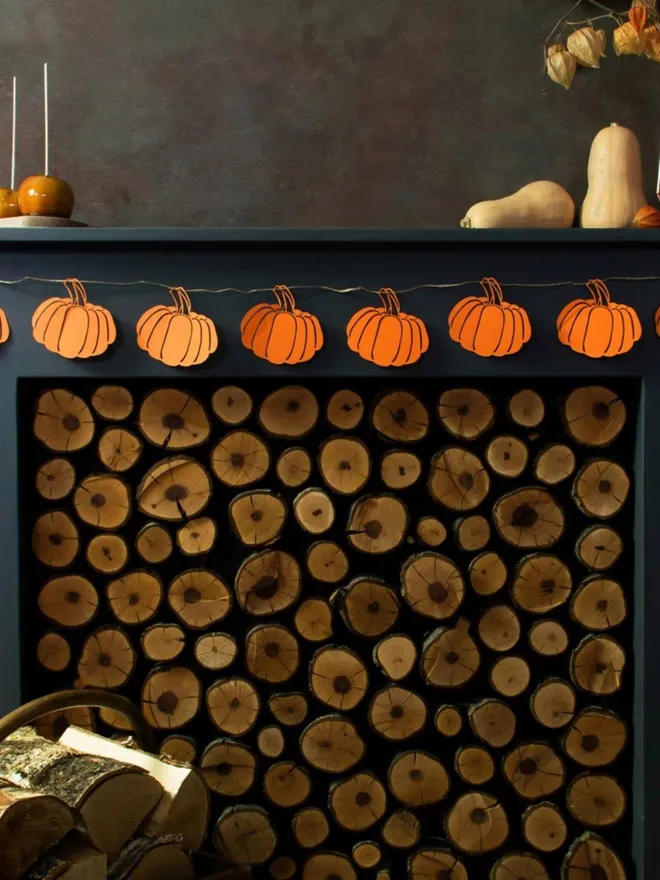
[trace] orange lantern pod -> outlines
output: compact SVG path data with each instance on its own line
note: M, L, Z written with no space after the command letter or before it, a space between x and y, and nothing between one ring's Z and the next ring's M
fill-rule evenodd
M284 285L278 285L273 288L276 304L261 303L249 309L243 318L240 327L242 344L257 356L274 364L295 364L309 361L322 346L324 338L320 323L314 315L296 308L294 297L289 288Z
M370 306L361 309L353 315L346 328L348 345L351 350L357 353L364 359L383 367L397 367L416 363L429 347L428 332L423 321L415 316L401 312L399 299L391 288L382 288L377 292L382 304L380 307Z
M140 348L148 352L151 357L169 366L191 367L203 363L217 350L218 344L217 332L213 322L210 318L192 311L191 301L188 293L183 287L168 289L175 305L168 306L158 305L150 308L142 315L137 324L137 341Z
M588 281L586 286L591 295L591 299L580 299L572 301L563 308L557 319L557 328L559 340L576 352L592 358L611 357L626 353L641 338L642 330L637 313L632 307L611 302L609 290L603 281L597 279Z
M450 338L465 349L483 357L499 357L517 353L531 337L531 325L526 311L520 306L504 301L501 286L494 278L484 278L480 283L485 295L467 297L459 301L451 311L448 320Z
M89 303L83 283L76 279L68 279L63 282L68 295L64 297L52 297L43 302L34 312L32 318L32 329L34 339L50 351L68 359L79 358L85 359L103 354L116 339L116 329L112 315L107 309Z
M648 8L644 5L632 6L628 12L629 21L631 22L636 32L641 33L646 26L648 17Z

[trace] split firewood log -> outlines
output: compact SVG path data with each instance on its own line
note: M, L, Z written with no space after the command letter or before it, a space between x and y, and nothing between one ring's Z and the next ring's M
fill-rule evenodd
M217 526L215 521L209 517L201 517L189 520L177 530L176 540L180 550L184 555L191 556L207 554L213 547L217 534Z
M308 641L315 642L325 641L333 636L333 611L328 601L318 597L312 597L305 600L299 605L294 617L294 625L300 636Z
M447 536L447 529L436 516L424 516L417 521L416 532L418 537L421 542L430 547L438 547L443 543Z
M353 846L351 854L353 860L358 867L368 869L376 867L381 860L382 854L380 846L375 841L362 841L357 843Z
M418 807L439 802L447 795L450 785L448 773L442 762L430 753L418 750L399 753L392 761L388 770L388 786L393 796L406 807Z
M525 853L513 853L504 856L496 861L492 868L490 876L491 880L509 880L512 876L518 880L551 880L549 873L541 861L537 856Z
M434 717L434 724L435 728L442 736L449 737L455 737L460 733L463 727L463 717L457 707L447 704L439 706Z
M216 572L204 569L191 569L178 574L168 587L168 603L183 625L194 630L204 629L221 621L230 613L233 602L232 592Z
M216 390L213 395L211 404L214 414L224 423L234 426L241 424L247 420L251 414L253 406L252 398L245 390L233 385L228 385Z
M422 678L429 685L435 687L459 687L467 683L476 673L480 664L480 656L478 647L468 632L470 624L468 620L460 618L453 628L441 627L432 632L423 643L420 665Z
M508 705L498 699L488 698L469 708L468 715L471 729L476 736L488 745L495 748L501 748L509 744L515 735L516 727L516 715Z
M140 831L147 836L173 834L182 835L182 845L185 849L194 850L199 849L206 835L209 815L209 802L208 791L201 773L190 766L179 766L162 760L137 748L124 746L117 742L74 727L68 727L60 739L60 743L76 751L109 759L142 769L161 786L163 794Z
M470 563L468 573L471 586L478 595L485 596L492 595L499 591L505 585L508 575L507 567L501 557L496 552L488 551L477 555Z
M0 777L0 876L5 880L19 880L31 865L67 834L76 825L76 817L72 809L58 797L45 794L37 790L25 790Z
M424 847L408 857L407 867L409 880L426 880L426 878L441 878L446 877L452 880L467 880L468 873L460 859L449 850L434 847Z
M554 443L547 447L539 454L534 463L534 474L538 480L548 485L556 485L572 475L576 466L576 459L573 450L564 444Z
M232 736L241 736L246 734L255 726L261 707L261 700L253 685L246 679L237 677L216 681L207 691L206 700L209 717L220 732Z
M210 790L225 797L237 798L248 792L255 782L257 762L255 756L246 745L230 739L217 739L210 742L204 750L199 761L199 767Z
M386 452L382 457L380 463L380 475L382 481L389 490L401 490L412 486L420 478L422 471L422 462L419 456L407 450L395 449Z
M47 632L42 636L37 644L36 653L38 662L47 670L53 672L61 672L70 664L72 654L71 648L65 637L58 633L54 632Z
M591 768L600 767L610 764L617 759L627 744L628 734L624 721L613 712L597 707L589 707L580 712L572 722L563 739L563 748L567 755L579 764Z
M568 566L555 555L548 553L535 553L524 557L517 566L512 587L512 597L519 608L534 614L545 614L563 604L569 599L572 588L572 577Z
M152 618L157 611L163 596L163 587L160 578L156 575L144 570L137 570L125 574L109 583L106 588L106 595L111 611L120 622L130 625L143 623Z
M566 823L558 807L550 802L542 802L528 807L523 815L522 824L523 835L528 844L538 851L545 852L553 852L564 846L568 832Z
M330 833L330 826L327 817L319 807L304 807L295 814L292 823L293 834L297 843L305 849L314 849L322 845Z
M357 636L369 638L379 638L395 626L399 614L399 602L395 591L383 581L374 577L361 577L353 580L339 595L339 605L342 618L347 627Z
M512 396L508 403L508 412L511 419L517 424L523 427L530 428L536 428L542 421L545 414L545 406L543 401L538 393L530 389L523 389Z
M212 632L200 636L195 643L194 650L195 659L203 668L217 671L227 668L235 659L238 653L238 646L235 637L229 633L217 632Z
M394 685L389 685L376 693L372 699L368 711L368 720L374 731L388 741L402 741L410 738L421 732L426 724L428 712L427 707L423 699L411 690Z
M247 430L237 429L224 435L211 453L211 466L214 473L221 483L234 488L248 486L262 479L269 470L271 461L270 452L265 442L257 435Z
M153 445L173 450L181 450L198 446L206 442L210 434L211 426L208 416L201 402L186 392L171 388L161 388L148 394L141 405L138 416L138 425L145 438Z
M238 604L241 609L254 616L264 616L282 612L294 604L298 600L301 589L301 573L299 564L294 557L284 551L266 550L255 553L246 559L239 568L235 581L235 593Z
M100 687L106 689L114 689L124 686L130 678L136 665L137 654L129 638L119 627L105 626L94 631L84 640L78 663L78 676L83 687Z
M385 636L373 649L373 660L378 669L391 680L397 682L402 680L410 674L417 660L417 648L413 639L405 634L396 633Z
M518 696L526 690L531 680L531 671L528 663L523 657L516 655L507 655L496 660L489 673L489 681L492 687L497 693L509 698Z
M92 845L87 837L82 831L72 830L29 869L23 876L23 880L107 880L107 856ZM11 878L11 873L7 879Z
M615 824L621 820L626 808L626 794L624 788L613 776L606 774L596 774L589 772L585 772L573 778L568 786L566 794L566 801L569 812L580 825L591 827L603 827Z
M443 620L452 616L459 608L464 598L465 586L462 574L454 562L447 557L431 551L424 551L408 558L402 567L401 576L401 592L406 603L416 612L425 617L437 620Z
M269 800L277 806L286 808L299 806L307 800L311 792L312 785L310 776L307 769L290 761L284 761L271 764L264 775L263 785L265 793Z
M341 389L333 394L327 404L326 417L329 423L340 430L352 430L359 424L364 414L364 404L361 397L355 392L349 389Z
M178 624L158 623L147 628L141 635L141 648L146 658L158 662L169 661L174 659L181 654L185 646L185 633Z
M98 441L98 456L103 465L112 471L122 473L131 469L139 460L143 451L143 444L140 438L131 431L123 427L110 427L105 430Z
M268 725L262 728L257 737L257 747L260 753L268 758L276 758L280 756L284 750L286 743L284 735L280 727L276 725Z
M259 865L268 861L276 848L278 839L268 814L263 808L255 805L243 804L225 808L217 821L213 834L213 843L216 850L231 861L241 865Z
M138 507L145 515L168 521L181 521L197 515L205 508L211 497L211 479L207 471L194 459L180 455L157 462L150 468L139 485L136 494Z
M182 665L162 668L158 667L149 672L143 684L141 697L142 713L150 726L157 729L176 729L185 725L197 715L201 702L201 683L193 671Z
M129 519L131 512L131 501L130 491L126 483L118 477L110 474L93 474L84 478L75 490L73 497L73 505L80 519L87 524L100 529L112 531L121 528Z
M332 491L342 495L354 495L362 489L371 475L371 456L369 450L364 442L358 438L342 435L338 435L324 440L321 445L318 460L319 471L325 483Z
M507 478L515 478L520 476L527 466L529 455L528 449L524 442L512 435L501 434L493 438L488 445L485 454L486 460L491 469L498 475Z
M328 773L343 773L348 771L364 757L366 745L354 723L349 719L336 713L317 718L308 725L300 736L300 750L304 758L313 768Z
M183 764L193 764L197 755L197 746L195 740L189 736L178 734L172 734L164 739L160 746L160 753L162 756Z
M521 628L518 616L510 606L499 604L486 610L481 616L478 623L478 633L483 643L493 651L503 652L511 650L517 643L520 637Z
M398 547L405 538L408 526L408 513L405 504L396 496L389 494L363 496L352 505L349 515L347 530L349 543L356 549L362 552L372 554L383 554Z
M340 582L348 574L349 566L347 557L343 549L336 543L332 541L319 541L312 544L307 551L306 562L307 570L312 577L321 582L333 584Z
M51 451L72 453L86 447L93 439L95 427L93 415L83 399L64 389L51 389L39 395L33 424L34 436Z
M459 388L447 390L441 394L438 404L438 415L445 429L454 437L466 440L474 440L491 427L495 417L495 410L490 400L484 393L473 388Z
M307 532L314 535L322 534L332 527L335 519L335 510L333 502L327 493L322 488L309 487L297 495L293 503L293 512L298 525Z
M76 473L73 464L64 458L52 458L41 465L36 475L35 484L38 493L47 500L52 501L60 500L69 495L75 485Z
M286 522L287 514L287 506L282 498L268 490L253 490L234 496L229 506L229 516L230 522L239 539L248 546L262 546L273 543L279 538Z
M171 555L173 548L173 543L168 531L161 525L157 523L147 523L138 533L136 540L136 547L137 551L144 560L151 564L156 564L164 561Z
M626 880L627 875L622 861L613 849L599 836L591 832L586 832L578 838L570 847L564 859L562 866L562 880L581 880L585 877L595 878L595 880Z
M575 685L584 691L602 696L614 693L620 689L622 676L626 661L625 651L617 641L608 635L591 635L585 637L572 652L570 668L571 677Z
M308 706L306 697L301 693L294 693L284 693L271 695L268 700L268 708L276 719L282 724L286 726L296 726L304 722L308 712Z
M40 515L34 525L32 535L32 550L35 556L43 565L53 568L63 568L69 566L77 556L80 544L80 537L77 527L69 515L63 511L57 510L51 510Z
M433 500L452 510L462 512L473 510L483 502L490 489L490 476L478 456L464 448L455 446L449 446L442 449L432 457L428 482L428 491Z
M408 849L414 846L419 842L421 835L421 824L419 820L411 811L404 809L399 809L391 813L381 826L381 835L383 840L387 845L396 849Z
M37 603L40 610L48 619L61 626L68 628L78 628L86 625L92 620L98 610L99 598L97 591L88 579L79 575L69 574L52 578L46 582L39 592Z
M457 750L454 761L454 767L459 777L468 784L478 786L490 781L495 773L495 763L489 752L481 746L464 746Z
M575 478L573 486L573 497L579 509L588 516L604 519L611 517L618 513L626 501L630 488L630 478L622 466L613 461L605 459L596 459L584 465Z
M316 424L319 416L319 407L316 397L307 389L301 386L292 385L279 388L266 397L260 407L258 415L259 422L265 431L275 437L292 438L302 437L311 431Z
M363 831L371 827L379 821L385 813L387 804L387 796L385 788L378 778L371 772L361 771L331 785L329 792L328 807L335 821L341 828L351 831Z
M182 850L179 837L175 835L165 835L157 837L135 837L126 844L109 869L108 880L157 880L165 876L170 880L194 880L193 864L190 855Z
M274 880L291 880L295 875L297 868L296 862L290 856L279 856L271 862L268 869L269 875Z
M602 386L586 386L574 390L567 398L564 407L564 420L568 431L577 442L590 446L607 446L619 435L625 424L627 416L625 404L614 392Z
M495 797L484 792L472 791L460 796L447 814L445 821L445 831L450 842L463 852L476 855L492 851L503 845L509 834L509 821L503 806Z
M528 487L516 490L498 499L493 508L493 518L496 529L503 540L515 547L523 549L527 548L544 549L553 546L560 538L564 529L564 513L551 494L545 489L538 487Z
M304 484L311 474L313 465L311 457L305 448L300 447L290 447L281 453L276 463L276 473L283 485L289 488L296 488Z
M454 533L456 542L460 549L466 552L474 552L483 549L489 542L491 535L490 523L484 516L478 515L471 515L471 516L460 518L454 522Z
M581 624L585 629L601 631L620 625L625 619L627 615L627 602L623 589L619 583L609 578L596 575L584 580L571 598L570 611L572 619Z
M97 535L91 539L86 548L86 558L89 565L97 571L103 574L115 574L124 567L128 559L129 552L125 539L118 534L107 533Z
M566 772L563 762L549 745L537 742L530 742L518 746L508 753L503 762L502 768L505 779L509 782L520 797L526 800L537 800L551 795L564 786Z
M532 714L539 723L548 728L556 729L566 726L573 718L576 710L577 700L575 692L569 683L559 678L548 678L537 685L530 700L530 706Z
M352 709L364 698L368 685L368 672L365 664L361 658L349 648L331 645L323 647L316 651L309 665L309 683L312 694L319 700L335 709L347 711Z
M423 439L428 432L429 424L429 413L420 399L409 391L398 390L391 392L386 392L377 399L371 415L372 424L376 431L388 440L404 443L415 442Z
M289 680L297 671L300 661L300 649L296 638L287 628L280 624L261 624L250 629L246 635L244 656L246 668L252 677L271 684L281 684Z
M105 385L96 389L91 398L91 405L98 415L109 421L123 421L129 417L133 410L133 398L130 392L126 387L117 385Z
M30 728L22 728L0 744L0 776L11 779L23 789L40 792L63 801L72 809L80 814L94 846L114 857L160 800L164 791L158 782L141 769L109 758L87 755L40 737ZM118 804L131 804L131 809L117 809Z
M576 547L576 555L583 564L596 571L603 571L613 566L619 559L623 550L623 543L619 534L608 525L593 525L585 530L578 540Z
M569 642L568 634L565 628L559 621L548 619L535 622L530 628L528 635L528 640L531 648L537 653L543 656L556 656L562 653L567 649Z
M318 852L308 858L303 868L302 880L337 880L357 880L357 875L348 857L336 852Z

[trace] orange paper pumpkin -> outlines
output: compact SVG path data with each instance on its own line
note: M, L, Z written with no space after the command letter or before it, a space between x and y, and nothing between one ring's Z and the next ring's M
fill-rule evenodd
M526 311L518 305L504 301L501 287L494 278L484 278L480 283L485 295L467 297L458 302L451 311L449 317L449 333L452 340L459 343L463 348L483 357L498 357L518 353L531 336L531 326Z
M309 313L296 308L294 298L289 288L283 285L277 285L273 290L277 302L273 304L261 303L248 310L241 323L241 338L243 345L257 356L274 364L295 364L309 361L323 344L323 333L320 323L316 317Z
M179 287L168 290L175 304L170 306L158 305L147 310L140 318L137 325L137 341L140 348L148 352L151 357L169 366L191 367L203 363L218 349L218 339L216 329L212 319L192 311L190 296L184 288Z
M377 292L383 305L379 307L369 306L361 309L353 315L346 328L348 345L351 350L358 353L362 358L383 367L397 367L416 363L429 346L429 339L426 327L423 321L415 316L401 312L398 298L391 288L383 288Z
M611 357L626 353L640 339L642 331L638 316L632 307L611 302L608 288L602 280L590 280L586 285L592 298L574 300L562 309L557 319L557 328L559 340L574 351L592 358Z
M76 279L68 279L63 282L68 295L64 297L52 297L43 302L35 311L32 317L32 329L34 339L50 351L68 359L79 358L83 359L103 354L116 339L116 329L112 315L107 309L89 303L85 289L82 283Z
M0 345L7 341L10 335L10 329L8 321L5 313L3 309L0 309Z

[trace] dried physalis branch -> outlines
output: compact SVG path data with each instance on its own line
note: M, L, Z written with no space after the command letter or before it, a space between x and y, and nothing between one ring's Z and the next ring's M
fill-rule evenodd
M577 67L577 62L575 57L567 50L563 44L554 44L549 47L547 51L546 66L548 77L555 83L562 86L566 89L570 89Z
M613 33L613 43L615 51L617 55L640 55L644 53L646 42L646 35L644 31L639 31L635 25L630 20L616 28Z
M567 40L567 49L575 58L578 64L586 67L595 68L600 68L600 58L605 56L606 35L604 30L596 30L591 27L583 27L570 34Z
M648 10L652 11L656 10L657 4L657 0L632 0L631 4L632 8L639 7L644 7Z

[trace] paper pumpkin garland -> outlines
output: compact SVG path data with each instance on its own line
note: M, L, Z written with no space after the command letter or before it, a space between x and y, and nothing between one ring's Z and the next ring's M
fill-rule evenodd
M85 359L103 354L116 339L116 329L112 315L107 309L89 303L83 283L76 279L67 279L63 283L68 295L64 297L52 297L43 302L35 311L32 318L32 329L34 339L48 350L68 359L78 358Z
M465 349L482 357L499 357L517 353L531 337L531 325L526 311L516 304L505 302L500 284L493 278L484 278L480 283L485 296L469 296L459 301L451 311L448 320L450 338Z
M346 330L348 345L351 350L357 353L364 359L383 367L398 367L416 363L429 348L428 332L421 318L401 312L398 298L391 288L381 288L378 292L382 306L368 306L355 313L348 323Z
M179 287L168 290L175 304L170 306L158 305L149 309L142 315L137 324L137 341L140 348L146 351L152 358L173 367L186 367L195 366L205 362L218 348L218 338L215 326L211 319L193 311L189 294L184 288Z
M302 363L310 360L323 344L324 338L320 323L314 315L296 308L295 300L289 288L284 285L277 285L272 289L277 303L261 303L254 306L245 314L240 326L242 344L258 357L277 365Z
M611 302L609 290L602 280L595 279L587 282L587 288L592 298L574 300L562 309L557 319L557 328L559 340L576 352L592 358L612 357L628 352L640 338L642 331L640 322L636 312L632 307Z
M10 333L10 329L7 317L3 309L0 308L0 345L4 343L9 339Z

